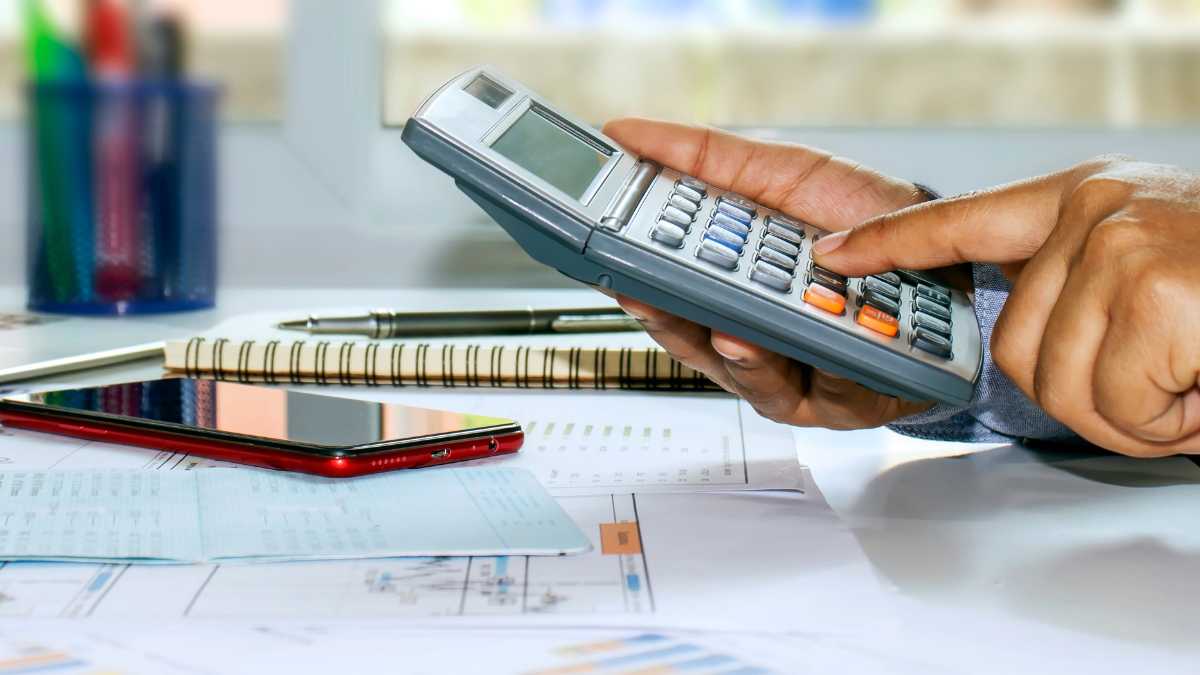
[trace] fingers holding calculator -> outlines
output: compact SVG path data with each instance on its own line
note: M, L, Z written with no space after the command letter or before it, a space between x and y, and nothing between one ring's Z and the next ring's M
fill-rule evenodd
M706 184L731 190L761 205L830 230L841 230L863 221L923 201L924 195L914 185L879 174L856 164L804 146L754 141L721 131L640 119L621 119L605 125L603 132L638 155L686 174ZM746 399L761 415L782 423L843 429L875 427L926 409L932 405L880 394L849 380L798 362L730 334L713 330L631 298L618 296L621 307L641 321L652 338L680 361L708 375L724 388ZM838 313L845 312L845 279L818 269L813 274L811 301L829 298L841 305ZM793 252L762 246L758 255L770 258L772 268L787 269L788 260L777 255ZM880 316L880 329L889 330L893 314L870 308ZM899 313L891 303L886 309ZM881 294L881 304L889 299Z
M419 156L443 170L535 259L616 297L667 351L752 403L764 415L790 424L853 428L889 423L903 433L950 440L1055 439L1076 435L1119 452L1141 456L1200 451L1200 265L1200 177L1178 169L1104 157L1055 174L928 205L924 189L804 146L754 141L716 130L636 119L613 120L601 133L562 111L524 86L485 67L459 74L431 95L404 127L403 139ZM960 262L971 262L972 292L946 284L944 275L911 271Z

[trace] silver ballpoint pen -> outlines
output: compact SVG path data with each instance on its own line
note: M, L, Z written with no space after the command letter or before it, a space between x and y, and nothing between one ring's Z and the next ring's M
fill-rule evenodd
M310 316L305 319L286 321L276 325L280 329L300 331L315 335L359 335L375 339L399 337L490 335L549 333L581 333L630 331L641 330L641 325L616 307L545 309L526 308L519 310L495 310L404 312L377 310L358 316Z

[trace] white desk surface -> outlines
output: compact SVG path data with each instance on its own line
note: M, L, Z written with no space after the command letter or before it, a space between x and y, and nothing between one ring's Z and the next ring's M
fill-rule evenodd
M974 625L978 616L989 616L981 641L1004 640L1004 634L1054 633L1059 647L1069 649L1072 635L1088 646L1090 660L1105 661L1097 646L1115 656L1133 650L1155 655L1153 668L1194 672L1200 622L1200 494L1200 470L1186 458L1139 461L1113 456L1036 452L1017 447L934 443L905 438L885 430L842 432L795 430L799 459L810 466L823 495L852 529L876 572L917 612L927 609L934 625ZM313 308L390 306L412 308L595 304L605 300L591 291L457 290L398 290L242 289L223 292L218 311L145 318L197 333L228 317L253 311L296 308L301 315ZM150 361L54 378L58 382L93 383L157 377L160 364ZM0 287L0 312L21 309L21 289ZM964 671L988 670L983 663L958 663ZM938 663L938 654L924 655Z

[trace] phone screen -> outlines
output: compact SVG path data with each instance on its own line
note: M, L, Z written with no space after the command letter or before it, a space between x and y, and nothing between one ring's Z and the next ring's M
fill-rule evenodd
M5 399L95 417L123 419L171 427L214 431L311 447L343 450L353 447L515 425L513 421L501 418L413 407L405 405L355 400L262 386L204 380L170 379L11 396Z

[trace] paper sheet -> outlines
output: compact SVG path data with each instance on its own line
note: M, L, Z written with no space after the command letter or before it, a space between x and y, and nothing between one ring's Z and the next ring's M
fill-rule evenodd
M393 389L350 387L308 388L318 393L452 410L462 410L519 420L526 432L526 443L518 455L480 461L530 469L555 496L609 493L691 492L776 489L806 491L809 479L807 469L797 461L791 429L760 418L744 401L722 394L693 394L573 391L568 393L540 390L510 391L413 388Z
M261 470L221 468L194 472L120 470L0 472L0 559L163 562L312 560L422 555L555 554L588 550L589 542L531 474L519 469L483 468L391 473L340 480Z

